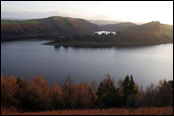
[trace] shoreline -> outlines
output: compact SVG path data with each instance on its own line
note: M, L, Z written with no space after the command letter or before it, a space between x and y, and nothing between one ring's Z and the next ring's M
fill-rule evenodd
M108 43L104 42L106 43L102 42L54 42L53 41L49 42L43 43L43 45L47 45L60 46L74 46L79 47L77 46L92 47L97 47L99 46L104 47L109 46L107 47L122 46L142 46L157 45L164 44L168 44L172 43L173 45L173 42L162 42L148 43L132 43L134 42L127 43L129 42L123 43Z

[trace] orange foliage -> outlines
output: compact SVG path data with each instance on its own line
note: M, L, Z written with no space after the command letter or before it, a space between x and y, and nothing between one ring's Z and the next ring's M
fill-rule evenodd
M90 95L89 91L90 93L90 88L88 83L84 83L81 81L77 84L76 89L76 103L77 107L81 108L83 106L85 108L90 106L91 105L90 102L91 104L91 99Z
M6 105L15 104L17 102L14 98L15 93L17 89L16 79L15 78L11 76L12 77L8 77L4 78L1 74L1 95L3 95L1 99L2 105Z
M62 90L60 86L59 87L58 83L56 83L53 88L51 92L51 94L55 94L61 96L62 96Z
M62 87L62 92L63 92L62 96L65 107L66 108L73 108L75 105L75 99L76 95L75 92L75 86L72 81L70 76L68 76L64 83Z
M102 86L96 87L95 83L93 80L90 86L87 82L80 81L77 85L74 85L69 75L62 86L60 86L56 83L53 88L50 88L48 84L41 75L37 76L36 78L32 78L28 84L25 80L21 78L8 77L4 78L1 72L1 105L4 112L8 111L3 109L7 108L8 109L13 108L23 112L26 111L44 111L62 109L77 109L98 108L103 104L101 104L104 100L104 104L102 108L107 106L108 108L115 107L122 107L129 106L133 108L148 106L162 106L160 107L169 106L173 106L173 80L169 81L164 81L160 83L158 87L151 87L144 92L143 89L136 94L127 98L129 98L125 105L122 105L123 99L118 99L122 101L117 102L117 99L114 102L114 98L121 98L121 97L117 95L121 95L122 88L122 84L118 86L118 89L115 88L113 81L109 78L101 81L100 85L103 84ZM103 111L107 112L106 114L125 114L130 110L120 109L110 109L106 110L71 110L67 113L67 110L54 111L59 114L67 114L71 113L74 114L79 114L83 113L92 114L105 114ZM150 111L140 108L135 110L139 114L147 114L153 110L151 108ZM164 112L158 112L159 108L155 108L153 114L167 114L164 109L168 110L169 109L164 108L160 109ZM113 101L115 104L116 105L112 106ZM100 97L99 95L103 95L104 97ZM105 98L105 93L108 94ZM169 110L169 113L174 113ZM54 113L52 112L45 112L48 113ZM99 92L101 94L96 94ZM97 100L101 98L100 101Z
M29 85L29 89L32 89L36 91L41 95L45 96L49 96L50 92L50 89L48 84L41 75L38 75L38 77L34 78L31 79Z

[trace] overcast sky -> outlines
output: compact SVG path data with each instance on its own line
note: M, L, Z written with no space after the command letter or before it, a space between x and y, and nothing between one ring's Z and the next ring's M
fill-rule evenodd
M127 21L134 22L147 22L159 20L162 23L169 24L173 24L173 1L153 1L155 2L149 1L148 2L142 1L129 2L127 1L75 1L1 1L1 20L2 18L9 19L28 19L39 18L43 18L51 16L66 16L70 17L79 18L103 20Z

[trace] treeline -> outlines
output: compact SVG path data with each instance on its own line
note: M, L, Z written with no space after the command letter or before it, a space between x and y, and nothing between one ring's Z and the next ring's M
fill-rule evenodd
M100 34L102 35L97 34L93 34L89 35L90 34L86 35L74 35L60 36L54 39L54 42L113 42L120 41L119 37L118 36L111 33L109 34Z
M126 76L125 79L119 81L116 86L108 73L105 78L105 79L100 82L99 86L96 85L95 81L93 81L89 84L88 82L83 82L81 81L77 84L73 84L70 76L67 77L62 86L60 86L57 82L51 89L48 84L44 79L40 76L33 78L27 83L23 78L7 77L3 77L1 73L1 108L5 108L14 107L19 111L44 111L48 110L67 109L87 109L102 108L125 107L131 107L135 108L147 106L169 106L169 105L173 106L173 80L169 81L163 80L165 81L160 81L159 85L156 86L152 85L148 87L145 91L137 86L134 81L133 76Z

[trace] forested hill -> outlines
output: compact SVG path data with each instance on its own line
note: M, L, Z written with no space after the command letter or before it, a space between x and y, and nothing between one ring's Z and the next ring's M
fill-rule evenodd
M61 35L66 34L70 35L77 34L90 34L100 30L100 28L95 24L93 24L83 19L80 19L67 17L53 16L55 17L51 17L42 19L24 20L23 21L5 20L1 20L1 38L4 39L11 39L17 37L33 36L52 35Z
M72 39L68 39L68 41L72 42L88 42L89 39L92 42L97 42L97 45L101 43L102 40L103 44L109 43L109 45L143 45L152 44L169 43L173 43L173 25L161 24L161 23L157 21L146 23L141 25L137 25L129 22L125 23L113 24L100 26L89 22L87 20L75 18L66 17L54 16L55 17L51 17L42 19L36 19L19 21L9 20L1 20L1 41L23 40L30 39L41 39L60 40L63 42L67 41L67 37ZM98 31L102 31L100 30L109 31L113 31L117 32L117 34L113 36L109 35L103 36L105 35L97 36L93 36L94 32ZM76 35L80 36L80 37L77 41L77 39ZM87 38L83 35L88 35ZM75 39L74 37L75 34Z
M171 25L161 24L160 22L156 21L154 22L152 22L146 23L142 25L140 25L134 26L119 32L120 38L121 36L122 41L136 43L168 43L173 42L173 26Z

